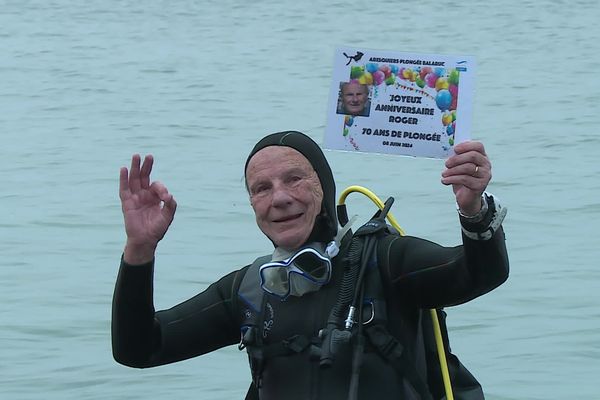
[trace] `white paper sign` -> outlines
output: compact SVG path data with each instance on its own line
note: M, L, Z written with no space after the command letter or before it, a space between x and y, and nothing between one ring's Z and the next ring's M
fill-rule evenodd
M472 57L464 56L407 53L345 47L336 49L334 61L334 69L328 106L328 113L324 147L331 149L394 154L435 158L446 158L453 153L453 145L469 139L471 126L473 85L475 62Z

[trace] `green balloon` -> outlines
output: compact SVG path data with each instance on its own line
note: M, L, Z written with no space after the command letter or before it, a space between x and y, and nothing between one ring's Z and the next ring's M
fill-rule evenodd
M353 66L352 68L351 66L350 78L353 79L357 79L364 74L364 67L357 66Z
M451 70L448 77L448 83L451 84L458 85L459 81L459 71L455 70Z

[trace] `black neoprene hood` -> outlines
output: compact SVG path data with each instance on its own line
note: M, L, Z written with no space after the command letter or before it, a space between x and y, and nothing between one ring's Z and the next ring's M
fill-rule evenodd
M294 131L285 131L270 134L261 139L254 147L250 153L245 163L244 174L246 174L249 161L257 152L266 147L271 146L283 146L290 147L300 152L309 162L317 173L323 192L323 199L320 213L317 217L308 242L314 241L327 242L331 241L337 232L337 222L335 201L335 183L331 169L320 147L308 136L300 132Z

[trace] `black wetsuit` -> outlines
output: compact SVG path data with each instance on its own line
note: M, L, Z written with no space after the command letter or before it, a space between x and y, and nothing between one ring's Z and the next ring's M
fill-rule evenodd
M153 263L134 267L122 262L117 281L113 303L112 339L114 356L117 361L128 366L144 368L172 362L200 355L240 341L240 305L238 301L238 289L247 267L226 275L203 292L171 309L155 312L153 305ZM508 278L508 261L503 232L500 228L490 240L476 241L463 236L463 246L443 247L420 238L389 236L378 242L377 256L385 286L389 325L389 329L411 348L417 360L417 370L425 367L419 364L418 320L422 308L435 308L463 303L490 291ZM330 369L319 368L319 362L310 361L308 351L293 355L269 359L262 375L261 400L280 399L343 399L347 397L351 366L350 351L338 357ZM313 337L325 326L330 311L337 298L337 288L342 276L338 256L334 261L332 281L318 291L299 297L291 297L283 302L270 297L265 312L265 343L276 342L296 334ZM374 352L366 350L361 370L359 392L359 399L407 399L418 398L406 382L398 379L395 370Z

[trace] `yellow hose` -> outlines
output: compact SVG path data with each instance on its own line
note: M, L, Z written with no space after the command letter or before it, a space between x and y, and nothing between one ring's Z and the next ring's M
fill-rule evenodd
M445 351L439 322L436 310L431 308L430 313L434 329L434 333L440 365L442 373L442 377L445 389L447 400L454 400L447 363L445 355ZM354 185L345 189L340 196L338 203L341 205L345 204L345 201L348 195L353 192L359 192L370 198L378 207L380 209L384 209L384 203L372 192L370 190L363 187ZM398 232L401 236L405 236L405 233L399 225L391 212L388 212L387 218L390 223Z

